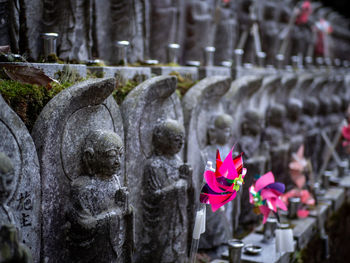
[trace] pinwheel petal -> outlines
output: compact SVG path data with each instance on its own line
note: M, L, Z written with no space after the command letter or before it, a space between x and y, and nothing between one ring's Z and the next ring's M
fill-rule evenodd
M285 185L283 183L275 182L276 183L269 184L266 188L275 190L281 193L281 194L284 193L285 189Z
M219 193L226 192L220 188L218 182L217 178L215 174L215 172L209 171L205 171L204 176L206 182L209 187L214 191Z
M211 203L212 211L214 212L220 208L222 206L233 200L236 196L236 191L233 192L233 193L228 196L227 195L227 199L217 203Z
M287 211L287 208L284 202L279 198L277 198L276 200L275 198L276 206L285 211Z
M259 209L261 213L262 215L263 213L263 224L265 224L269 215L271 210L266 206L263 205L259 207Z
M270 184L274 183L275 181L275 180L274 176L272 172L269 172L262 176L256 181L255 186L256 191L259 191Z

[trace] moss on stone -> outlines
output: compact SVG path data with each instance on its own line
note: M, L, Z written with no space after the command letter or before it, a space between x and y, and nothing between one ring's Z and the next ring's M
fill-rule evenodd
M193 86L199 81L194 81L189 77L183 76L178 72L174 71L169 74L170 75L176 76L178 80L177 83L177 87L176 91L180 98Z
M51 90L46 87L36 85L24 84L15 81L9 80L0 80L0 93L5 100L9 105L20 117L23 121L27 127L29 131L31 131L38 116L44 107L50 100L52 98L61 91L73 84L67 82L60 84L52 82L51 85Z
M136 87L140 82L135 80L128 80L125 82L118 82L118 80L117 79L115 89L112 94L118 105L122 105L121 104L130 91Z

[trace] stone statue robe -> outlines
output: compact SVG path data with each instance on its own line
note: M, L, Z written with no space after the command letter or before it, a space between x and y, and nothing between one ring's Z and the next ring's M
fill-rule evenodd
M125 212L125 207L117 206L116 193L123 191L120 184L118 177L114 175L113 177L103 180L95 177L87 176L81 176L73 181L71 190L73 207L72 211L70 215L71 229L70 241L74 247L74 262L124 262L127 252L125 248L127 242L125 239L127 228L123 219Z
M169 159L163 156L155 156L147 161L144 172L143 213L144 235L145 235L142 260L145 262L184 262L186 257L187 235L187 190L188 186L186 180L180 178L179 169L181 162L176 156Z

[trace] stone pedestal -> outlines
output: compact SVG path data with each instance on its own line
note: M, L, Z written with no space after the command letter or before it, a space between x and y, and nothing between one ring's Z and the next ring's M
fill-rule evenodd
M85 78L87 73L86 69L86 65L78 64L68 64L48 63L29 63L17 62L11 63L5 62L7 63L0 63L0 67L5 64L11 64L23 66L31 66L33 67L42 69L46 75L52 78L57 78L57 74L58 72L63 70L64 68L65 67L69 67L68 68L76 71L80 76L80 77Z
M326 193L322 199L331 201L331 206L332 212L333 212L337 211L341 207L345 200L345 190L342 188L330 188Z
M350 176L348 176L341 178L341 182L340 180L339 186L344 188L346 197L346 200L349 204L350 200Z
M160 67L152 67L151 69L152 73L153 73L157 75L168 75L171 73L177 73L184 77L188 78L194 81L198 80L198 69L195 67L177 67L164 66Z
M297 242L297 248L300 250L306 247L307 245L316 233L317 228L316 225L316 220L315 218L307 217L307 218L292 220L290 224L294 225L293 230L293 234L294 238Z
M138 77L138 76L143 80L147 79L151 77L151 72L150 68L146 67L104 67L92 66L88 66L87 68L88 72L102 78L102 77L106 78L115 77L121 77L124 79L133 79Z
M276 263L289 262L290 253L276 253L276 249L275 240L271 242L267 243L263 242L263 236L259 234L253 233L244 238L243 241L245 245L249 244L253 244L262 247L262 252L257 255L251 255L244 253L244 248L242 251L241 262L244 263ZM225 259L228 259L228 250L221 255L225 260L213 261L211 262L229 262Z
M331 209L331 204L324 203L320 203L314 208L316 209L310 210L310 211L309 217L316 218L318 227L322 227L330 215Z
M202 79L206 77L215 76L224 76L231 77L231 68L227 67L213 66L210 66L206 67L200 67L199 70L199 79Z

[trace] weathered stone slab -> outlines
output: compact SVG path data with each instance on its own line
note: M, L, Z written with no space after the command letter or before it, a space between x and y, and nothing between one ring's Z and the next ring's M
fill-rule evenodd
M346 176L346 177L341 178L341 180L339 184L339 186L344 188L345 190L346 198L347 202L350 202L350 176Z
M14 171L11 187L8 197L2 202L6 195L3 191L5 186L2 184L0 192L1 196L0 203L0 222L13 225L18 229L19 235L19 241L27 245L31 251L34 262L40 262L41 236L41 190L39 164L36 150L32 139L27 129L21 119L17 115L6 103L0 95L0 151L8 157L11 161Z
M306 218L298 219L290 221L292 225L294 225L293 231L293 235L297 242L297 247L298 249L302 249L306 247L309 242L313 237L316 233L317 229L316 223L316 219L314 218L308 217Z
M123 102L122 109L126 137L126 168L130 189L131 204L135 207L136 215L136 234L135 245L136 251L135 262L185 262L187 247L187 240L189 236L188 219L193 217L187 214L193 210L192 206L194 202L193 197L191 173L188 166L183 163L183 153L182 148L184 141L183 115L180 100L175 92L177 80L175 76L160 76L145 81L131 91Z
M135 79L135 78L143 80L150 78L151 74L151 69L147 67L106 67L88 66L87 69L88 72L98 77L109 78L113 77L125 79L126 80Z
M127 258L127 254L121 253L120 249L125 248L121 243L127 244L125 231L130 227L121 217L118 211L124 211L120 206L127 202L123 186L127 185L124 178L123 158L121 154L124 135L121 115L118 107L111 94L114 88L115 79L105 79L101 80L89 80L70 87L56 95L44 108L34 126L32 135L37 148L41 170L43 231L42 235L43 245L41 258L46 262L76 262L75 255L80 253L81 261L92 260L102 262L115 262L116 258L121 259ZM115 149L115 140L120 145L119 149ZM119 139L110 139L110 135ZM118 155L118 162L113 161ZM99 172L95 170L103 166Z
M209 67L200 67L199 70L199 79L202 79L206 77L217 76L222 76L231 77L231 68L227 67L211 66L207 66Z
M310 210L309 216L317 219L317 226L319 227L323 226L327 219L331 213L331 205L326 203L319 203L315 208L315 209Z
M182 102L185 119L185 126L187 134L187 143L186 160L190 163L193 168L193 183L195 190L195 196L199 196L200 188L203 181L203 174L207 161L211 161L215 167L216 151L218 148L223 159L228 155L232 146L229 140L232 134L232 117L226 114L223 108L222 97L228 91L231 82L230 77L216 76L206 78L202 80L190 89L183 98ZM219 211L213 213L211 209L207 209L206 216L207 223L206 226L206 232L201 236L199 247L207 249L219 246L230 238L232 229L232 225L224 224L226 215L228 222L232 222L232 205L230 210L230 203L226 206L227 212ZM219 134L222 130L225 132Z
M332 207L331 207L333 212L337 211L343 204L345 200L345 192L343 188L329 188L324 196L325 201L326 200L330 200L332 203Z
M46 75L52 78L58 78L57 73L65 69L65 67L69 67L67 68L74 71L79 74L80 77L85 78L87 73L86 69L86 65L78 64L68 64L48 63L26 63L16 62L10 64L22 65L26 66L27 65L42 69ZM0 61L0 67L5 64L7 63L1 63Z
M188 78L194 81L198 80L198 68L196 67L174 67L165 66L161 67L153 67L151 68L152 72L153 73L157 75L168 75L171 73L177 73L184 77Z
M275 240L271 240L273 241L267 243L263 241L263 236L255 233L252 233L244 238L242 241L243 241L245 245L252 244L257 245L262 247L262 251L260 254L256 255L251 255L244 253L244 248L242 249L241 260L242 263L276 263L289 262L290 253L276 253L276 249ZM223 259L228 259L228 250L222 254Z

